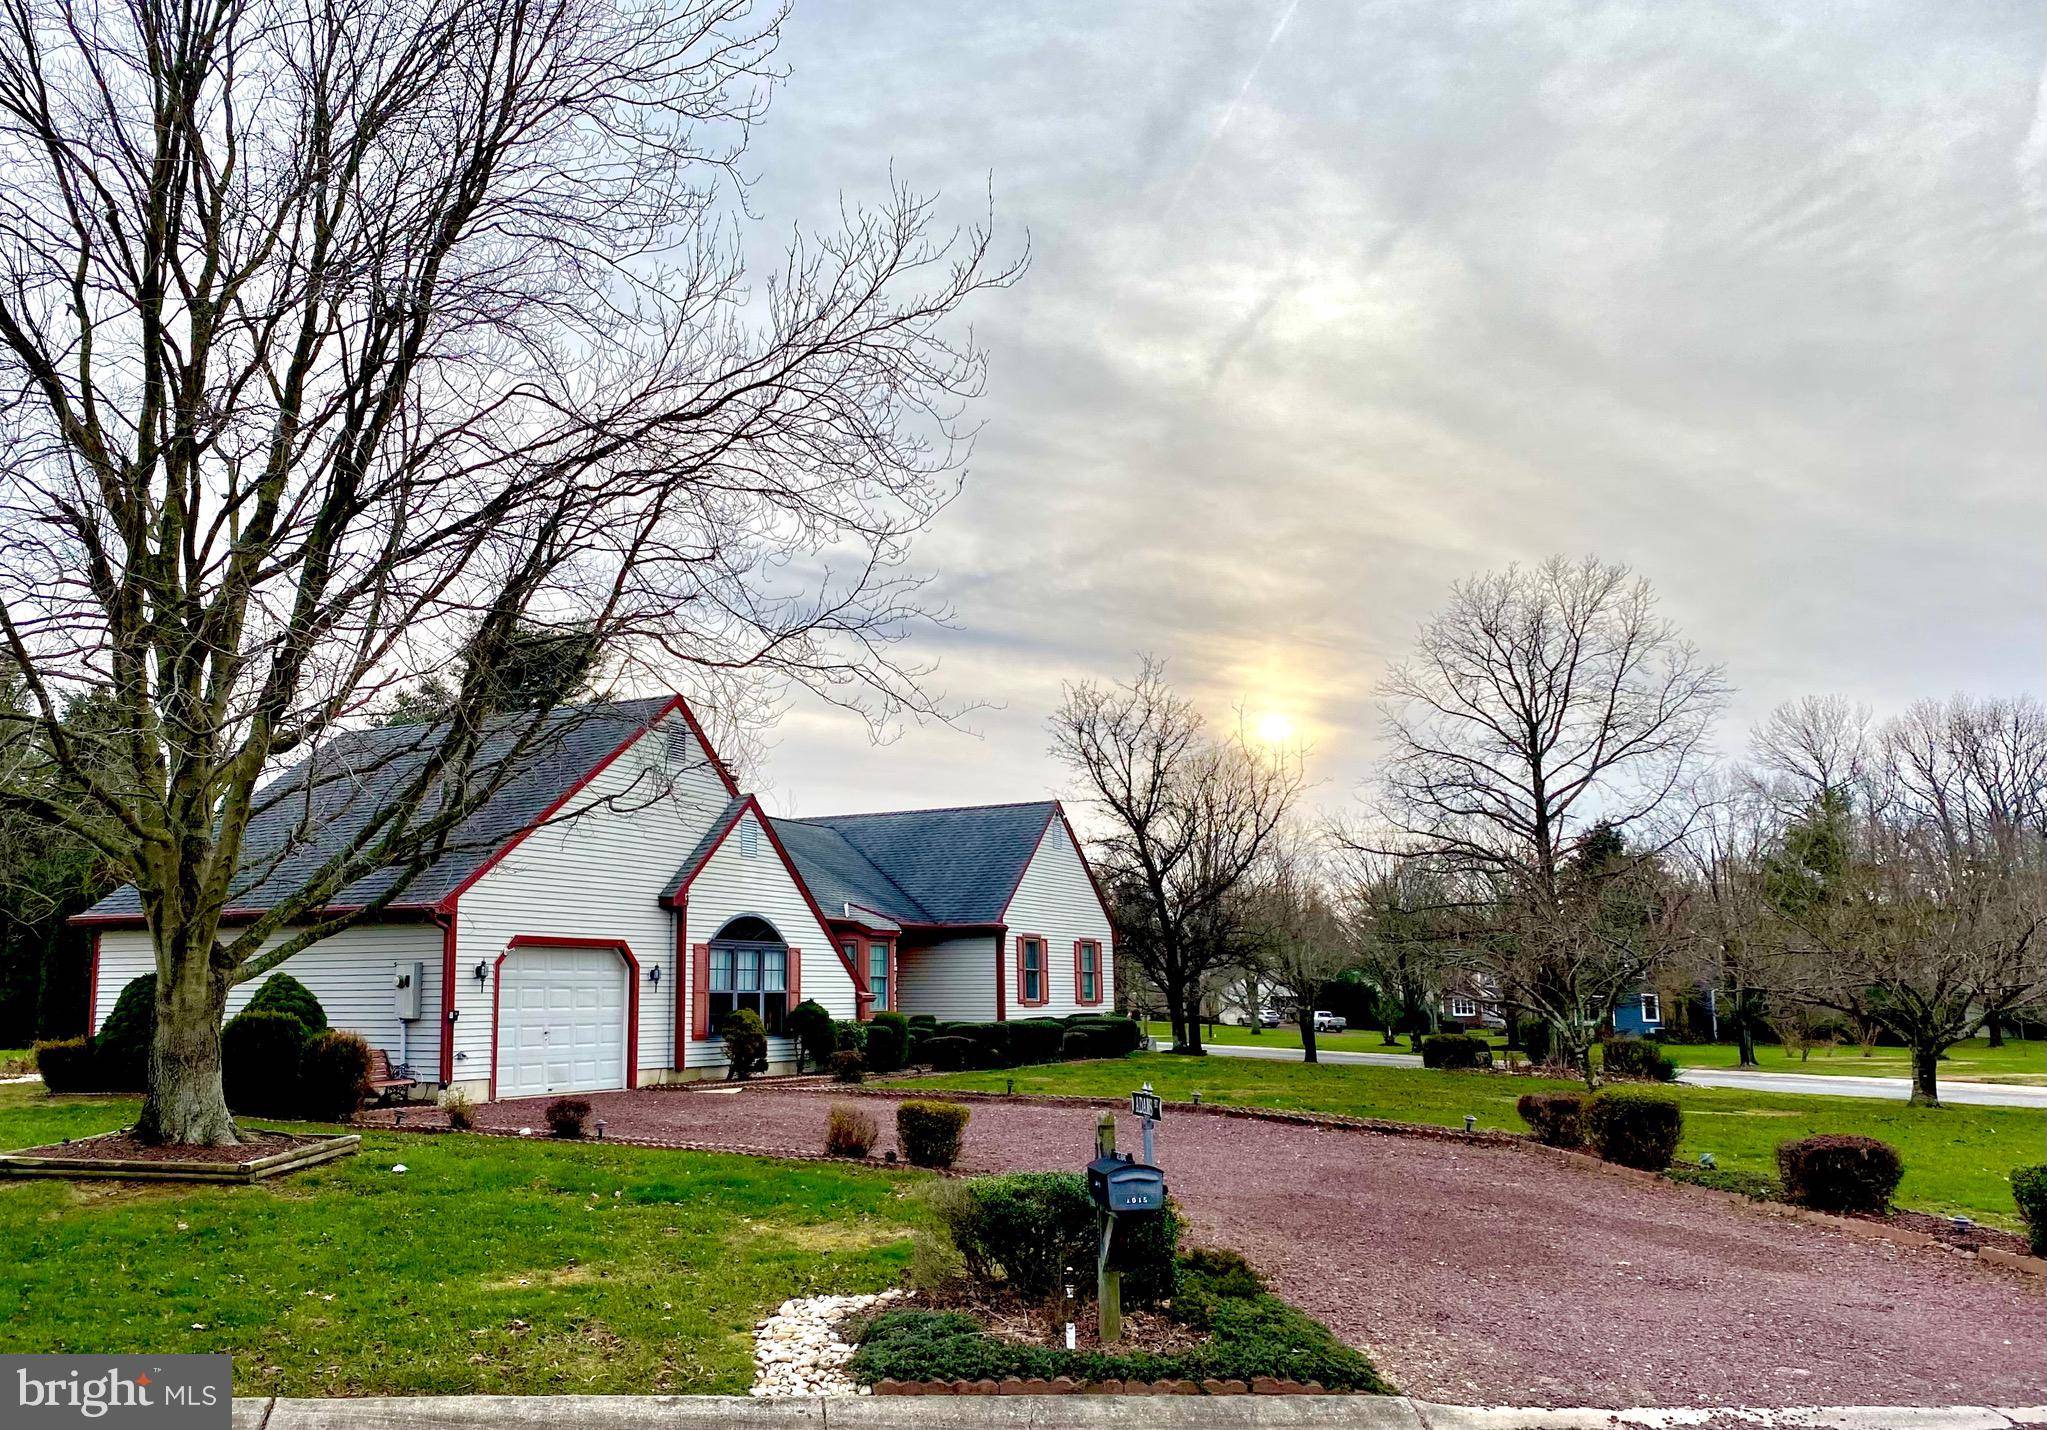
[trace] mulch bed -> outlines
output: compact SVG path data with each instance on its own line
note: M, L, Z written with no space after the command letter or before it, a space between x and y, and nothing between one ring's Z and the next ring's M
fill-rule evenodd
M113 1161L201 1162L232 1166L266 1157L325 1139L258 1130L245 1131L242 1143L235 1146L200 1146L146 1143L135 1135L132 1128L111 1133L21 1150L15 1155Z
M2010 1232L1973 1223L1957 1228L1950 1218L1909 1210L1894 1210L1888 1218L1858 1217L1858 1220L1885 1221L1892 1225L1931 1236L1945 1245L1971 1251L1997 1249L2020 1255L2031 1255L2030 1246L2025 1238Z
M920 1292L919 1306L930 1309L960 1311L974 1316L991 1336L1010 1343L1065 1349L1065 1318L1058 1304L1034 1303L992 1287L966 1282L939 1292ZM1174 1354L1186 1351L1208 1342L1210 1335L1150 1310L1131 1308L1122 1314L1123 1339L1112 1348L1119 1354L1142 1353ZM1092 1301L1077 1301L1072 1308L1076 1333L1076 1349L1084 1351L1104 1350Z

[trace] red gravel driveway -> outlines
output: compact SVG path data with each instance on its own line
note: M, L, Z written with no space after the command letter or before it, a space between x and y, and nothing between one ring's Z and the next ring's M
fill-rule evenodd
M1949 1253L1869 1241L1672 1185L1641 1185L1507 1148L1184 1114L1161 1125L1158 1156L1197 1238L1243 1251L1283 1295L1368 1352L1403 1392L1438 1401L1557 1406L2034 1405L2047 1398L2047 1308L2038 1282L1975 1266ZM820 1149L830 1094L751 1088L740 1092L653 1090L592 1096L612 1135L806 1153ZM978 1171L1080 1167L1090 1153L1097 1110L1083 1106L975 1102L961 1166ZM480 1107L485 1126L543 1128L538 1100ZM893 1145L890 1102L862 1099L884 1128L880 1152ZM1121 1116L1119 1145L1137 1146L1136 1124Z

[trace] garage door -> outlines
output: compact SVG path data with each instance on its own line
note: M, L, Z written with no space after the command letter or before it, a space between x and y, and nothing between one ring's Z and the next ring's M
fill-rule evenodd
M626 1054L627 967L618 953L610 949L541 947L518 948L506 956L500 972L497 1095L501 1098L624 1088Z

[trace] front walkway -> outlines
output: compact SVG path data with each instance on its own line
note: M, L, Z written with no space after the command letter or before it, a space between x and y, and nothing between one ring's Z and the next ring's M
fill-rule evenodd
M1873 1242L1669 1183L1638 1184L1509 1148L1173 1112L1161 1128L1157 1156L1198 1240L1238 1248L1272 1280L1276 1290L1367 1351L1403 1392L1444 1402L1564 1406L2026 1405L2039 1400L2047 1332L2038 1283L1964 1262L1952 1253ZM596 1094L590 1098L609 1135L769 1152L815 1153L821 1148L830 1091L699 1088ZM961 1167L970 1171L1079 1169L1091 1151L1096 1108L1024 1102L975 1102ZM484 1126L544 1130L539 1099L480 1107ZM861 1097L884 1130L876 1156L893 1147L891 1101ZM1120 1146L1137 1146L1135 1123L1119 1116Z

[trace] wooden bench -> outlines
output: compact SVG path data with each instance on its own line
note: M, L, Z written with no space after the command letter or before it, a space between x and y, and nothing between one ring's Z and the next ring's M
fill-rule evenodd
M387 1053L381 1049L371 1049L369 1087L378 1104L386 1104L394 1100L404 1100L417 1085L417 1080L411 1077L398 1075L390 1063Z

